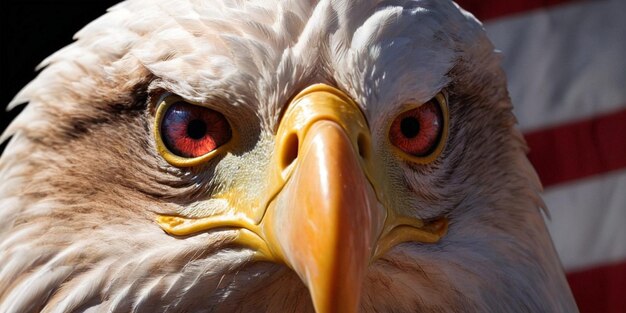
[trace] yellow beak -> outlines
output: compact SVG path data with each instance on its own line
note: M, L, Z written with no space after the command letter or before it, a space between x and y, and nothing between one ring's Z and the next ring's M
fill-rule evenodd
M319 84L305 89L295 97L282 118L276 137L276 144L269 172L270 195L264 216L258 224L253 219L232 215L192 219L161 215L157 222L170 234L185 235L217 227L232 227L240 229L237 242L257 250L257 259L286 264L296 272L309 289L317 313L342 312L350 313L358 311L362 286L370 263L398 243L409 241L437 242L446 231L447 223L444 218L427 224L416 218L401 216L394 210L385 206L384 198L390 191L383 172L372 156L370 132L365 119L357 105L341 91L327 85Z
M284 116L278 132L276 156L288 162L276 162L283 167L274 182L280 186L286 181L283 188L269 207L266 219L267 240L275 253L298 274L308 287L317 312L356 312L359 304L361 286L378 237L383 227L385 216L384 210L378 205L377 197L363 170L362 164L368 160L359 154L359 136L361 146L368 145L369 137L365 121L357 107L344 95L327 86L317 85L304 90L294 101Z

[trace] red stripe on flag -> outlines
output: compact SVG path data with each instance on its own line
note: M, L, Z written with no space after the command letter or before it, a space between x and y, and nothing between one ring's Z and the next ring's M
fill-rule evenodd
M496 0L456 0L457 3L466 10L474 14L478 19L483 20L492 19L514 14L546 7L563 3L579 1L581 0L512 0L508 1Z
M528 156L538 173L544 186L551 186L556 184L607 172L613 170L626 168L626 108L622 110L608 114L591 118L525 134L526 141L531 149Z
M620 263L598 267L582 271L568 273L567 278L581 313L593 313L597 312L610 313L626 313L626 261Z

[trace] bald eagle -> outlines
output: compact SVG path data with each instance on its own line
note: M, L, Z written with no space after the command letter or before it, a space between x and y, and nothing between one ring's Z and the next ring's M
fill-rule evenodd
M29 103L1 138L11 139L0 161L0 312L577 312L543 219L540 181L525 156L526 146L516 127L499 56L477 20L450 1L331 1L127 0L76 33L76 41L43 61L44 70L15 97L9 107Z

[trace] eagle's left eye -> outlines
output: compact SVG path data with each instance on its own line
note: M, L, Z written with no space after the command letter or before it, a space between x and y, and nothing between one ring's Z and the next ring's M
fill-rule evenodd
M196 165L202 157L214 151L229 141L232 136L230 125L224 116L217 111L201 106L192 104L179 99L166 99L157 110L156 127L157 145L162 156L173 165L180 166Z
M422 163L430 162L437 156L441 149L446 138L447 109L444 96L440 94L431 100L415 108L406 111L398 115L394 120L389 129L389 139L392 144L406 155L412 160Z

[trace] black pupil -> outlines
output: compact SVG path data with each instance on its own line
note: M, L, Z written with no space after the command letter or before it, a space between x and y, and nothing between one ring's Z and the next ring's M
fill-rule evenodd
M403 119L402 119L400 127L402 134L407 138L413 138L417 136L420 130L420 126L419 122L416 118L412 117L407 117Z
M201 120L196 119L191 121L190 121L187 127L187 134L190 138L195 139L200 139L204 137L206 133L207 127L206 123L205 122Z

